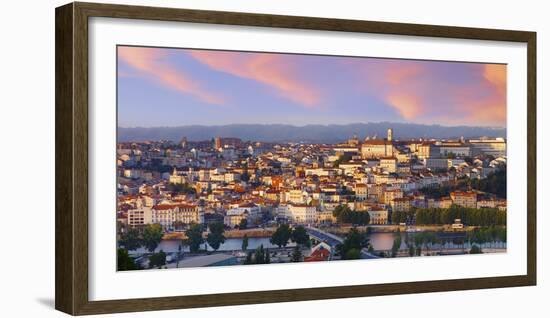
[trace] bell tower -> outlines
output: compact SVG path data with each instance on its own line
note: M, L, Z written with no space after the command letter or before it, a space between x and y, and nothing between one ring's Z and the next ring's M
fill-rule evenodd
M392 140L393 135L393 131L392 128L388 128L387 133L387 141L391 142Z

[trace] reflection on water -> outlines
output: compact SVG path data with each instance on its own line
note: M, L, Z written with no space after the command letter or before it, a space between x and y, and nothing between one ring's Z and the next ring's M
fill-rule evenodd
M373 233L369 235L370 243L372 246L374 250L390 250L392 247L394 241L395 235L392 233Z
M218 251L226 251L241 250L242 246L242 239L238 238L225 239L227 240L219 247ZM276 248L277 246L270 243L270 238L248 238L248 249L250 250L255 249L263 244L264 248ZM165 252L178 252L178 247L182 242L179 240L163 240L159 245L155 251L155 252L159 252L161 249ZM142 247L134 252L140 253L144 253L148 251ZM292 247L296 245L291 242L286 247ZM185 245L183 251L189 251L189 247ZM213 249L207 245L208 251L212 251ZM204 247L206 243L201 246L204 251Z
M408 242L414 242L414 237L422 233L409 233L401 232L400 234L394 233L372 233L369 235L370 243L374 250L391 250L395 239L397 235L401 235L401 244L400 249L408 248ZM443 241L441 246L439 243L431 244L427 244L431 247L444 248L450 249L457 248L463 248L467 249L471 248L471 244L465 239L463 243L453 243L452 239L448 239ZM496 242L486 242L479 245L483 248L491 248L506 249L506 242L494 241Z
M369 236L370 243L374 250L391 250L395 238L398 233L371 233ZM242 246L242 238L232 238L226 240L217 251L230 251L241 250ZM267 237L263 238L249 238L248 246L248 250L252 250L257 248L262 245L266 248L276 248L277 246L270 243L270 238ZM181 241L179 240L165 240L160 243L155 252L162 250L165 252L177 252ZM412 239L416 233L401 233L402 241L401 248L407 248L406 241L407 240L406 236L408 235L409 239ZM452 244L452 241L444 244L444 248L453 248L470 247L469 243L464 246ZM487 247L506 248L506 243L499 242L496 246L492 246L491 243L481 244L482 247ZM137 253L141 254L149 251L142 247L135 251L130 251L130 253ZM295 244L289 241L288 247L295 247ZM189 251L188 247L185 245L183 251ZM208 251L212 251L211 247L207 245ZM203 251L206 244L204 243L202 247Z

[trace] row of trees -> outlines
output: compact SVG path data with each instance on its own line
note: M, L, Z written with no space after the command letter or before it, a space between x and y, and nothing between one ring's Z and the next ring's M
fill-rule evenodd
M278 227L272 235L271 239L271 243L278 246L279 248L287 246L289 241L296 243L296 245L291 256L291 262L301 262L303 258L301 247L311 247L311 241L309 235L303 226L299 225L293 229L287 224L283 224L278 226ZM245 265L256 264L269 264L271 261L269 250L264 248L263 244L254 251L249 251L244 262ZM246 252L248 245L248 238L246 234L243 238L242 250Z
M279 248L284 247L288 244L289 240L301 246L305 246L310 247L311 243L309 235L303 226L299 225L293 229L287 224L280 224L272 235L270 242L273 244L278 246Z
M491 226L484 228L480 228L467 232L465 237L460 238L456 237L448 239L440 238L437 233L429 232L422 232L413 234L411 240L407 235L407 244L409 247L409 256L420 256L422 248L427 248L434 244L444 244L448 242L458 245L463 245L467 242L470 243L470 254L477 254L482 253L481 245L487 243L506 242L507 238L507 234L506 227L502 226Z
M491 226L489 227L476 229L472 231L467 232L467 240L475 244L481 244L491 242L507 242L507 232L506 227L500 226Z
M139 269L138 267L128 255L128 251L134 250L143 247L152 254L149 258L150 267L159 267L166 264L166 254L161 250L158 254L154 252L162 240L163 234L162 228L160 224L149 224L141 228L128 228L122 233L120 241L120 247L117 255L119 260L118 265L119 270L126 270ZM220 222L215 222L208 225L209 232L205 240L203 237L203 226L195 223L190 224L188 228L185 232L187 238L182 241L182 245L188 245L191 253L196 253L200 251L203 243L207 242L213 250L217 250L225 241L224 233L225 229L224 224ZM178 261L181 255L182 248L180 245L178 252Z
M339 223L350 223L356 225L368 225L370 221L370 214L366 211L355 211L351 210L348 206L338 205L333 211L333 215Z
M483 208L479 209L475 208L465 208L454 205L446 209L417 209L414 211L415 215L416 224L452 224L455 219L460 219L465 224L475 226L506 225L506 211L503 211L496 208Z
M245 265L258 264L267 264L271 263L271 261L270 254L268 249L264 249L263 244L253 252L252 251L248 252L247 256L243 264Z
M414 223L418 225L449 224L453 224L455 219L461 219L462 223L472 226L497 226L506 225L506 211L503 211L496 208L481 208L481 209L461 207L454 205L449 208L414 208L409 212L400 212L396 211L392 213L392 223L397 224L407 222Z
M187 238L182 242L185 245L189 246L190 252L195 253L199 252L202 245L205 241L203 237L203 226L199 224L192 223L189 227L185 232ZM208 225L209 232L206 237L206 241L211 248L217 251L227 238L224 236L225 228L224 224L220 222L213 222Z
M149 224L141 228L129 228L121 235L120 245L124 247L127 251L135 250L143 246L150 252L154 252L154 251L160 243L163 237L162 228L160 224Z

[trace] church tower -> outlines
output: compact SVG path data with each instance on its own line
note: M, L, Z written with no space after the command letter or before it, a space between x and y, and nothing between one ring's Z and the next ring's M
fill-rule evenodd
M387 141L390 142L392 141L393 133L393 132L392 128L388 128L387 133Z

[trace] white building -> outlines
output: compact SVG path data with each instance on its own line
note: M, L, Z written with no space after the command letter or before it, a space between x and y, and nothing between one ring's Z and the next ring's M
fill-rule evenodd
M366 184L356 184L354 188L355 194L356 199L362 201L362 200L366 200L368 197L368 188Z
M204 221L202 213L199 210L198 206L194 205L186 204L160 204L152 207L152 212L151 223L157 223L161 225L165 231L170 231L174 229L174 222L180 222L184 224L199 223L203 223Z
M495 157L502 157L506 156L506 142L504 138L496 138L494 139L484 138L482 139L473 139L468 141L470 145L472 153L472 156L475 156L483 154L486 155L491 155Z
M307 224L316 223L318 219L318 215L316 207L302 204L292 204L288 206L287 218L295 223L303 223Z
M384 158L380 158L379 166L385 171L389 172L390 173L395 173L397 170L397 159L394 157L382 157Z
M296 189L297 190L291 190L287 192L287 200L292 203L298 204L302 204L306 203L306 200L307 192L304 193L304 191Z
M173 184L182 184L186 183L185 177L181 175L179 175L175 167L174 167L173 171L169 178L169 182Z
M379 225L388 223L388 210L386 209L376 207L372 207L368 210L369 216L369 224L374 224Z
M245 203L238 206L232 208L226 211L226 215L224 218L224 223L229 226L232 227L239 224L243 218L248 220L248 224L252 224L261 218L261 208L253 203Z
M149 207L143 207L141 208L128 210L127 214L128 224L131 227L137 227L152 223L152 209Z

